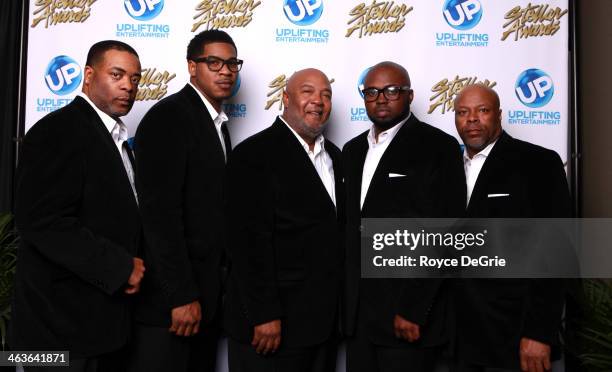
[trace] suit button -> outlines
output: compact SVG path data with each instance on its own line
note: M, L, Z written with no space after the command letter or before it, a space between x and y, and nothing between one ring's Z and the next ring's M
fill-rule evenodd
M364 226L362 225L359 226L359 231L362 232L363 232L364 228Z

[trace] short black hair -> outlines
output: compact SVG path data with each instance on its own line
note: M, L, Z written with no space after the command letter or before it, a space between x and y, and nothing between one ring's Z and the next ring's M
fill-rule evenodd
M203 51L206 45L212 43L218 42L222 43L226 43L232 45L237 53L237 48L233 40L229 34L221 30L214 29L212 30L206 30L201 32L195 36L193 38L189 43L187 49L187 60L192 60L200 55Z
M106 51L111 50L116 50L129 52L139 58L137 53L134 48L127 44L123 42L115 40L106 40L95 43L91 46L89 50L87 55L86 66L93 66L101 61L103 56Z

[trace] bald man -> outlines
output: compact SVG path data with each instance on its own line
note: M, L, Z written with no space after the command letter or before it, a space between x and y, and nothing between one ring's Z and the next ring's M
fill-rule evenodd
M467 183L466 216L470 218L548 218L571 217L571 202L563 164L558 154L542 147L512 138L502 128L500 102L497 92L486 86L478 84L465 87L457 96L454 103L456 128L465 145L464 162ZM559 356L559 334L563 304L563 283L557 280L543 279L467 279L457 282L455 313L457 320L457 356L455 372L513 371L523 370L532 372L550 370L552 360Z
M288 81L283 96L284 112L269 128L247 139L235 148L228 163L229 203L229 256L231 268L226 301L224 325L229 335L229 368L231 372L260 371L314 372L335 370L337 315L342 268L342 233L343 191L339 149L322 135L332 108L332 92L328 78L318 69L306 69L294 73Z
M347 347L347 372L428 371L432 369L438 352L449 340L446 310L447 298L445 286L441 280L405 279L362 279L360 273L360 222L362 218L411 218L458 217L463 213L465 190L459 143L451 136L432 126L418 120L409 108L414 96L407 70L394 62L382 62L372 67L366 75L362 89L367 114L373 124L371 128L347 143L343 151L347 197L347 263L345 328L348 336Z

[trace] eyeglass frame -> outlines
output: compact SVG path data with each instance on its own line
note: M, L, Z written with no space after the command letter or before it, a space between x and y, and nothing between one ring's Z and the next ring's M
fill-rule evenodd
M379 97L382 92L385 98L390 101L394 101L398 100L402 91L409 91L407 92L413 91L409 85L400 86L391 84L379 89L374 87L365 88L363 84L359 87L363 97L364 101L369 102L375 102ZM388 88L399 88L398 94L396 98L389 98L386 93ZM377 92L376 97L368 101L365 91L367 90L376 90Z
M192 58L191 60L196 63L206 63L208 69L212 72L217 72L222 70L224 66L227 66L229 71L236 73L240 71L242 67L244 61L240 59L236 58L232 58L225 60L219 57L213 56L207 56L205 57L200 57ZM213 62L220 62L222 63L219 69L213 70L209 64ZM236 71L233 71L228 62L236 62L235 66L238 66Z

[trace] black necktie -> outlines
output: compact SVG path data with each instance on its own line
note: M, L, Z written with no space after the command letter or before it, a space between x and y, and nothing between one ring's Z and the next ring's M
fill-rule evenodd
M227 159L231 151L231 144L229 132L227 128L227 126L225 122L221 124L221 132L223 136L224 146L225 144L226 159Z

